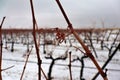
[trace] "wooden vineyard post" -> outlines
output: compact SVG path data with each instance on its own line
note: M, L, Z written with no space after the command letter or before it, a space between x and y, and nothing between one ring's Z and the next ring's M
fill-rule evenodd
M99 72L103 78L104 80L108 80L106 75L100 67L99 65L92 54L91 53L91 52L88 48L83 42L81 38L79 36L75 31L73 28L73 27L68 18L59 0L56 0L57 3L66 21L68 25L68 29L69 28L71 32L81 45L85 51L87 56L92 60Z
M12 31L11 33L11 37L12 41L11 46L11 52L14 52L14 39Z
M5 18L4 16L1 24L0 27L0 80L2 80L2 29L1 31L3 23L5 19Z
M69 52L69 66L68 64L70 76L70 80L72 80L72 75L71 64L71 52Z
M44 31L43 33L44 40L43 47L43 53L46 54L46 50L45 46L46 44L45 43L45 39L46 35Z

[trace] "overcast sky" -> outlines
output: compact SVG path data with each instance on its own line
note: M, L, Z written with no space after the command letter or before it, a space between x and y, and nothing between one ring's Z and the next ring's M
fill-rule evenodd
M86 27L90 26L93 27L99 27L103 25L100 23L104 22L105 26L108 27L114 26L119 27L120 27L120 0L60 0L71 22L75 28L81 28L85 26ZM30 1L28 0L0 0L0 23L4 15L5 17L6 15L6 19L4 24L4 28L12 28L16 27L21 28L32 28L32 22L30 5ZM65 27L67 26L66 22L63 17L62 13L61 13L55 0L33 0L34 4L35 14L37 21L38 24L40 28L43 27L48 27L46 28L53 27Z

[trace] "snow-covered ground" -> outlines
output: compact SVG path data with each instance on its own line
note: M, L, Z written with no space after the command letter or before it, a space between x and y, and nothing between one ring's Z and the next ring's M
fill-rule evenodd
M21 75L23 70L26 58L25 54L27 54L26 49L27 51L27 46L22 44L15 44L14 47L14 52L11 52L11 43L8 44L8 49L4 49L5 45L3 43L3 52L2 69L4 69L13 66L12 68L2 71L3 80L20 80ZM67 55L70 50L72 53L72 60L77 58L78 56L81 57L83 56L83 52L82 54L79 50L77 50L73 47L69 47L69 43L63 43L58 46L50 45L46 45L46 52L47 54L51 52L52 52L53 57L55 58L65 54L68 49ZM60 60L56 61L52 71L52 74L53 80L70 80L69 69L68 65L69 63L69 58L65 59L67 60ZM23 78L23 80L37 80L38 76L38 72L37 57L35 53L35 48L34 45L28 61ZM118 50L114 57L113 57L111 61L107 66L106 68L108 69L107 74L108 80L120 80L120 50ZM95 66L92 61L88 58L85 58L84 61L85 66L83 74L83 77L87 80L91 80L97 72L97 70ZM98 56L96 59L100 66L102 66L108 58L108 51L107 49L101 50L100 48L100 44L98 44L94 43L95 48ZM43 54L43 45L40 45L40 54L42 61L42 68L46 75L48 74L49 68L51 61L51 59L47 59L44 57L49 55ZM79 80L81 65L82 64L78 61L74 61L76 62L72 62L72 76L73 80ZM78 42L73 42L75 43L71 43L75 46L80 46ZM99 74L99 77L95 80L103 80L101 76ZM42 74L42 80L45 80L44 76ZM95 54L92 51L93 55ZM81 50L83 50L82 47ZM30 47L31 49L31 46ZM114 52L114 49L113 50Z

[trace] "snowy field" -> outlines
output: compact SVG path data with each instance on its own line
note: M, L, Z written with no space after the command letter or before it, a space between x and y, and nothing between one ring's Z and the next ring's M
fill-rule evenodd
M28 50L27 49L26 45L20 44L14 44L14 52L11 52L11 44L10 42L7 46L9 47L6 49L4 48L5 46L5 42L3 45L3 54L2 67L4 69L13 66L12 68L2 71L3 80L20 80L21 75L23 70L26 58L27 57L26 54L28 54L26 50ZM40 45L39 50L40 48L40 54L42 61L42 68L46 75L48 74L49 68L51 61L51 59L46 59L45 57L50 55L50 54L55 58L65 54L66 53L68 54L71 50L72 60L77 58L78 56L80 57L84 56L83 55L80 51L75 49L74 47L70 47L68 42L65 44L64 42L59 45L60 46L51 45L47 45L45 46L46 50L46 54L43 54L43 45ZM58 60L56 61L54 66L52 70L52 76L53 80L70 80L69 69L68 65L69 63L69 58L68 58L64 60ZM38 72L37 57L35 53L35 48L33 43L33 48L29 58L28 61L25 71L24 75L23 76L23 80L37 80L38 76ZM110 62L107 66L106 69L108 69L107 74L108 80L120 80L120 50L117 51L117 52ZM97 70L95 66L89 58L85 58L84 60L85 68L84 66L83 78L85 78L85 80L91 80L97 72ZM108 54L109 52L107 49L101 50L100 45L100 43L94 43L95 49L97 53L98 57L98 58L95 57L100 66L102 66L108 58ZM77 61L72 62L72 76L73 80L79 80L80 76L81 63L77 59ZM83 50L77 41L73 43L71 43L75 46L80 46L81 50ZM99 75L96 80L103 80L101 76ZM45 80L44 76L42 74L42 80ZM114 48L113 48L112 52L116 49ZM94 56L95 56L92 50L91 50ZM120 42L117 42L117 46L118 44ZM30 49L31 49L31 44L30 47L29 45ZM111 44L110 41L109 44Z

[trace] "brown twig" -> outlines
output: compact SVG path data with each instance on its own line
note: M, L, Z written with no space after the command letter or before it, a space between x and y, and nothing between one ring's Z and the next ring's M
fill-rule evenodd
M48 79L45 73L42 68L41 66L41 70L46 80L48 80Z
M75 31L73 28L73 27L68 18L59 0L56 0L57 3L66 21L68 25L68 27L71 31L74 36L78 41L81 45L85 51L87 56L92 60L99 72L103 78L104 80L108 80L106 75L100 67L99 65L92 54L91 53L91 52L88 48L83 42L81 38L79 36Z
M23 79L23 77L27 64L31 51L32 53L33 45L32 47L28 54L27 55L25 63L23 69L20 79L21 80Z
M32 0L30 0L31 8L32 13L33 25L33 35L35 46L37 56L38 62L38 80L41 80L41 70L43 73L45 78L47 79L45 74L44 73L44 72L41 66L42 62L39 52L39 45L40 47L39 43L37 43L36 36L36 27L38 31L38 27L37 22L35 18L34 9ZM40 42L40 35L39 37L39 41L38 42Z
M39 50L36 38L36 26L35 28L36 24L36 20L35 17L33 4L32 0L30 0L31 8L32 13L33 25L33 37L35 45L36 53L38 61L38 80L41 80L41 64L42 62L39 54Z
M75 48L79 50L79 51L85 55L86 55L86 53L82 51L79 47L73 46Z
M0 26L0 80L2 80L2 31L1 33L2 29L1 31L3 23L6 17L3 17L3 19Z

